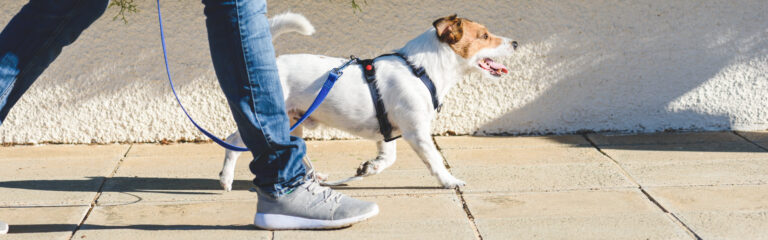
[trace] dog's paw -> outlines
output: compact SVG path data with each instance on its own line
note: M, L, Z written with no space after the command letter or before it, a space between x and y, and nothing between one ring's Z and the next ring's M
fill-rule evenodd
M233 180L233 176L221 173L219 175L220 184L223 189L227 192L230 192L232 189Z
M356 175L357 176L367 176L374 175L380 173L383 169L374 160L370 160L363 163L361 163L357 170Z
M449 189L467 185L466 184L466 182L451 176L452 177L448 177L445 179L440 179L440 181L444 188L445 188Z

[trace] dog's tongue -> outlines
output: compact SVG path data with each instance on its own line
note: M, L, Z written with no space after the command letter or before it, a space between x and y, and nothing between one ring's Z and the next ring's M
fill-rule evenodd
M491 68L497 71L498 72L508 73L508 69L502 64L494 62L492 59L488 58L486 58L485 61L486 64Z

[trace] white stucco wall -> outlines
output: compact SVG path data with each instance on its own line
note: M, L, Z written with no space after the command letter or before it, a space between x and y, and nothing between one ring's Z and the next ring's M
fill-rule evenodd
M455 13L485 24L492 32L515 39L522 44L518 54L502 61L512 70L509 76L496 80L470 76L453 89L434 127L434 134L540 134L594 131L648 132L668 130L768 129L768 2L763 0L597 1L534 0L526 1L370 1L362 13L354 15L344 1L271 1L270 15L289 10L307 15L319 31L312 37L284 36L275 44L278 54L304 52L337 56L371 57L399 47L429 27L435 18ZM164 75L153 1L139 0L141 13L130 15L128 24L111 20L117 9L111 9L74 44L67 48L15 107L4 125L0 126L0 143L54 142L78 143L133 142L204 138L185 118L174 102ZM213 72L200 1L165 1L164 9L173 73L184 102L196 119L219 136L224 136L235 128ZM9 0L0 2L0 25L5 25L25 1ZM306 134L313 138L344 138L349 136L334 130L319 129Z

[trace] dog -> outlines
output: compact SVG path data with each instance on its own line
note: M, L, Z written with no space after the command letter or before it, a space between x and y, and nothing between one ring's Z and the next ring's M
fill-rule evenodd
M499 78L509 72L505 66L496 62L492 58L508 56L516 51L517 42L490 33L485 26L454 14L434 21L432 27L409 42L403 47L395 51L406 56L410 63L424 68L434 83L438 99L444 99L450 89L466 75L472 72L479 72L488 78ZM374 63L378 89L394 133L401 133L403 139L408 142L443 187L452 188L465 185L465 182L453 176L444 166L442 157L434 144L431 134L432 123L437 111L433 106L431 94L402 59L396 56L384 56L376 59ZM358 176L369 176L382 172L396 161L396 141L386 142L379 130L380 126L367 82L363 78L363 69L355 64L344 69L344 74L340 77L322 105L303 123L310 129L319 123L345 131L377 142L378 154L376 158L362 163L358 169ZM332 68L342 65L347 59L308 54L290 54L277 57L277 65L286 105L286 111L294 122L313 101ZM301 15L293 13L284 13L270 19L273 40L284 33L295 32L310 36L315 30L309 21ZM227 150L219 181L226 191L231 191L235 164L240 152ZM229 144L244 146L239 133L235 132L226 139ZM294 134L301 136L301 131L298 127Z

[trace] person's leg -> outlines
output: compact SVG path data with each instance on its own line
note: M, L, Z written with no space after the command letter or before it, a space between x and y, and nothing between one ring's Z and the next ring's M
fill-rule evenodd
M216 74L227 99L244 143L253 154L254 158L250 165L251 171L256 175L254 182L262 191L278 196L302 183L306 170L302 162L305 152L304 142L299 138L289 134L289 122L285 109L268 22L265 16L266 4L263 0L204 0L210 50Z
M63 47L73 43L82 32L104 13L109 0L32 0L13 17L0 34L0 125L2 125L10 110L23 94L58 55ZM0 221L0 234L5 234L10 230L7 223Z
M0 125L2 125L10 110L23 94L58 55L63 47L73 43L82 32L104 13L109 0L31 0L11 20L0 34Z
M254 223L257 227L272 229L294 229L333 228L347 226L378 214L378 206L374 203L366 202L347 197L331 189L320 186L316 178L306 176L306 169L302 161L305 154L305 146L302 140L289 134L289 120L286 114L284 103L268 21L266 17L266 0L202 0L205 5L206 22L211 53L215 71L229 104L244 143L253 153L254 158L249 167L256 176L254 182L258 187L258 204Z

